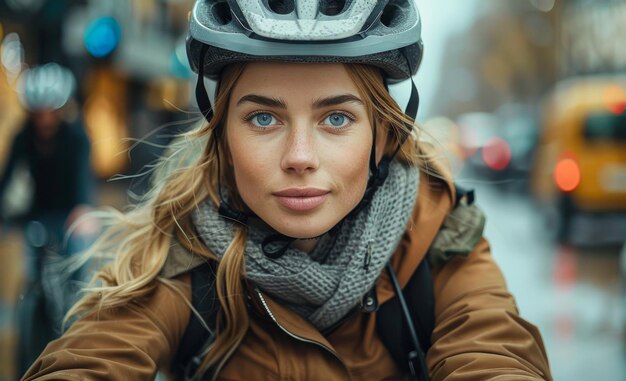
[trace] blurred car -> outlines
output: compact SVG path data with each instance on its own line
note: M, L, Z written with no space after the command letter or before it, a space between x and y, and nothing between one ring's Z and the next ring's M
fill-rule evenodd
M506 103L493 113L479 112L464 114L457 119L461 132L462 147L467 163L477 175L496 182L499 186L516 187L523 184L525 189L537 141L537 127L536 118L531 106L522 104Z
M626 76L613 75L573 78L558 84L545 102L540 143L532 170L532 186L534 194L541 203L555 205L558 213L558 239L571 242L574 218L579 215L605 216L611 220L601 229L614 231L617 239L626 237ZM594 224L588 224L584 230L593 230Z
M527 178L532 166L535 151L538 141L538 125L536 113L533 106L521 103L505 103L495 111L501 121L501 127L499 131L499 136L510 146L510 162L505 171L509 178L517 180Z

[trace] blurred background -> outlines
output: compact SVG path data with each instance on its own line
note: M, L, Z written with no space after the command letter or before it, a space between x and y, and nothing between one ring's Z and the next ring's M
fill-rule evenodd
M418 117L426 139L437 145L461 184L476 189L477 200L488 216L486 234L523 316L541 328L555 380L626 380L625 332L626 298L626 104L626 0L438 0L418 0L423 20L424 60L416 79L422 101ZM144 174L175 134L189 129L199 116L192 94L193 76L186 61L184 42L191 0L0 0L0 197L2 228L0 235L0 381L16 379L29 359L23 352L24 331L44 342L53 334L42 328L41 320L29 322L25 316L35 315L55 321L55 312L40 306L47 291L61 289L41 278L49 252L69 254L85 247L98 234L97 222L79 218L94 207L111 206L120 209L135 202L149 186ZM63 244L63 230L74 225L72 237ZM60 295L56 308L68 302Z

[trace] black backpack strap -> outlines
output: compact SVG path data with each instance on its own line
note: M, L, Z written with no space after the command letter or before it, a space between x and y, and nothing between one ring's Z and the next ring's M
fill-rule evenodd
M430 266L427 260L422 262L406 286L403 291L409 301L408 308L413 320L421 348L425 353L430 349L432 332L434 328L434 306L435 308L433 285L433 280Z
M189 322L179 344L178 350L172 362L171 369L177 380L190 380L205 356L208 349L215 339L216 319L220 306L215 290L215 280L216 262L210 261L191 270L192 305L199 313L210 330L207 330L195 313L191 312Z
M431 335L434 328L434 300L432 274L428 262L424 260L418 267L401 293L410 316L410 320L419 343L419 348L415 348L411 333L411 329L398 292L395 297L381 305L377 314L377 330L383 343L400 369L410 374L414 374L414 380L425 381L429 380L425 362L425 356L431 345ZM395 273L388 267L391 282L395 279Z

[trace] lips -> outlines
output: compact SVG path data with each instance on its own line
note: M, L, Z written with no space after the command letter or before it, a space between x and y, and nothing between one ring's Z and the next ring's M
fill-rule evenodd
M277 199L280 204L288 209L295 211L306 211L314 209L324 203L330 191L316 188L291 188L272 193Z

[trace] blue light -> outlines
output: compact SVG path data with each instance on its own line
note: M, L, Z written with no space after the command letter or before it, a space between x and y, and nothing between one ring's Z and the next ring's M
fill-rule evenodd
M118 45L121 38L121 29L117 20L112 17L103 17L93 20L87 27L84 36L84 41L86 48L91 55L98 58L104 57L111 53Z

